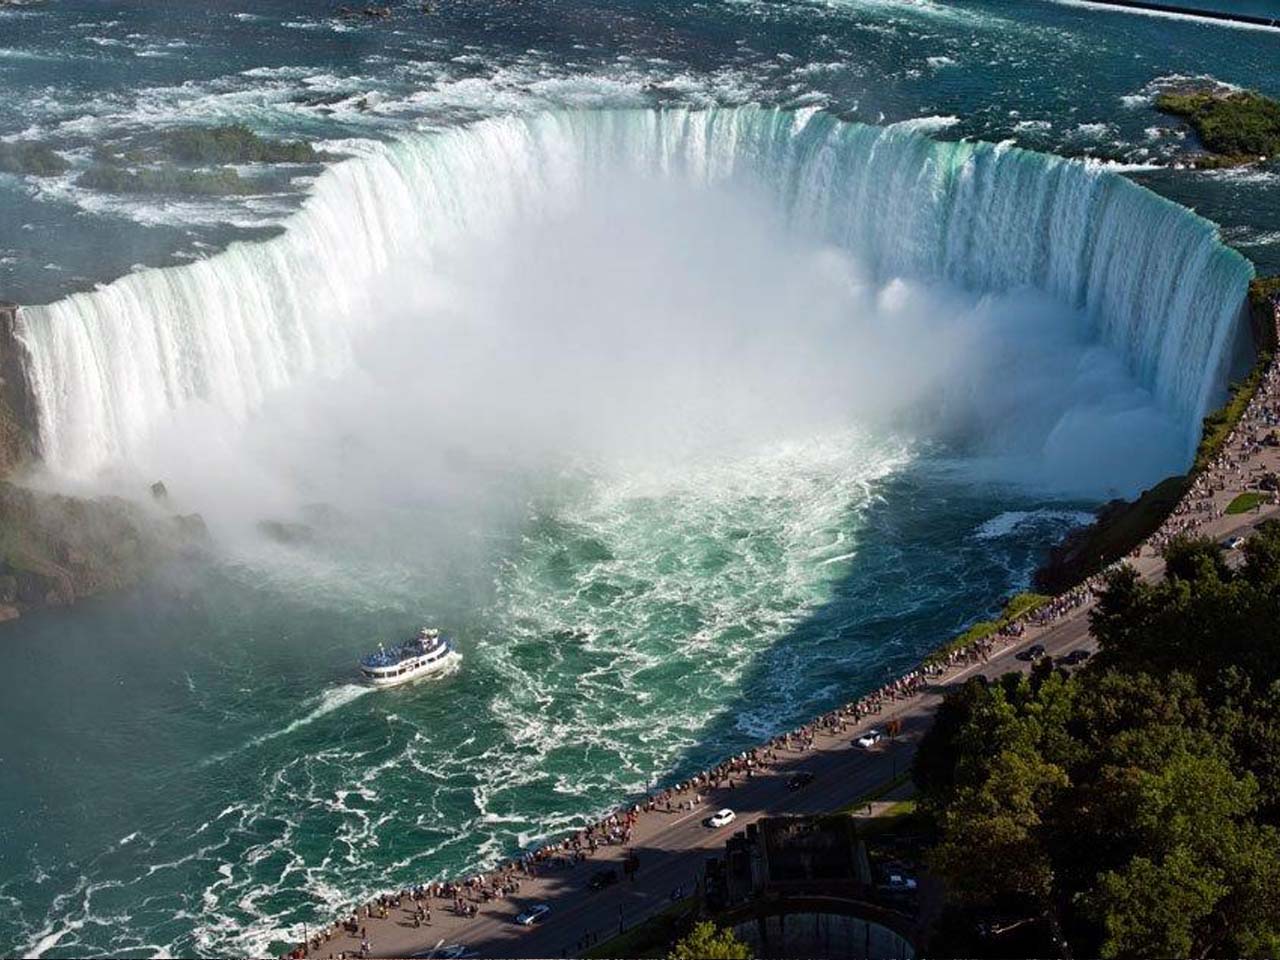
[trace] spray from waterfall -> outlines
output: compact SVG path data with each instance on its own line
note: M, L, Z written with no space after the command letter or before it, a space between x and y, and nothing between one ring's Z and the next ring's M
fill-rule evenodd
M1177 469L1192 450L1200 418L1221 396L1241 330L1238 313L1251 267L1219 241L1214 225L1103 168L989 144L937 142L908 129L848 125L826 114L747 108L694 111L582 111L505 118L395 143L329 169L280 237L236 246L201 263L132 274L98 290L22 311L20 334L31 352L44 458L53 472L85 478L187 442L209 457L262 429L261 420L314 420L297 409L325 409L347 440L368 448L382 425L414 443L442 443L486 433L504 451L556 421L580 439L601 434L604 415L584 417L579 408L607 411L619 434L670 444L670 423L651 420L654 386L724 432L715 405L738 404L738 423L826 417L895 393L895 413L954 421L998 454L1004 441L1065 462L1083 441L1122 461L1133 430L1153 446L1144 474ZM466 428L403 431L404 408ZM454 370L491 385L480 402ZM589 275L622 263L609 288ZM262 451L278 445L275 431L262 432ZM627 267L649 271L632 290ZM454 390L450 405L426 384ZM613 261L600 261L601 247L617 247ZM496 429L505 416L524 429Z

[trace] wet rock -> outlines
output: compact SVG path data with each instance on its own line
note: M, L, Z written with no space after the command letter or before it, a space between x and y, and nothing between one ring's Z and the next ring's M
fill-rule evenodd
M172 518L175 527L185 540L195 542L206 542L209 538L209 532L206 523L201 514L196 513L181 515L176 515Z
M257 524L258 531L267 538L281 544L292 545L311 542L314 538L315 530L307 524L265 520Z
M29 377L30 359L25 346L16 334L18 307L14 304L0 301L0 479L7 477L24 463L30 460L38 446L38 434L35 398Z
M336 10L337 15L345 19L391 19L391 8L387 6L368 6L361 8L355 8L348 6L341 6Z
M116 498L81 499L35 491L0 480L0 529L6 534L0 542L0 608L12 608L19 613L48 606L64 606L82 598L131 586L152 568L174 554L180 544L167 523L132 503Z
M304 521L307 525L318 528L335 528L346 521L346 515L336 507L328 503L318 502L304 505L300 511Z

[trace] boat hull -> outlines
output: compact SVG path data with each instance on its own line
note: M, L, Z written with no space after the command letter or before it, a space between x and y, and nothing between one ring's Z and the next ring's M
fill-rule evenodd
M388 677L370 677L366 675L364 679L367 685L377 688L384 688L397 686L412 682L422 678L440 673L459 659L459 655L456 651L452 651L444 657L396 676Z
M394 664L362 664L361 670L363 681L368 687L381 688L398 686L441 673L461 658L451 641L445 640L443 650L434 650L420 657Z

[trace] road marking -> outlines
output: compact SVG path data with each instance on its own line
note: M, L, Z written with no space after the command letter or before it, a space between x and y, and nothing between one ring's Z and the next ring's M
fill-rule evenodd
M674 820L669 823L668 826L674 826L684 822L704 812L704 809L710 809L700 807L687 814L684 816Z

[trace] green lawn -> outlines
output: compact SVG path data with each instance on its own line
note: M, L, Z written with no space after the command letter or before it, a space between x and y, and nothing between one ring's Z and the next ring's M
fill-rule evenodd
M693 895L671 905L659 913L626 930L621 934L594 946L583 955L587 958L651 958L664 957L670 945L676 938L683 921L695 914L699 906L699 899Z
M954 651L965 648L995 633L1002 627L1024 614L1048 602L1052 598L1040 594L1025 592L1016 595L1009 601L997 620L976 622L963 633L924 658L926 664L942 661Z
M1226 513L1230 515L1245 514L1261 504L1267 502L1268 498L1266 494L1255 492L1246 492L1235 497L1226 508Z
M882 799L899 787L910 781L912 772L908 769L885 781L854 801L833 812L837 814L854 814L864 809L868 804Z

